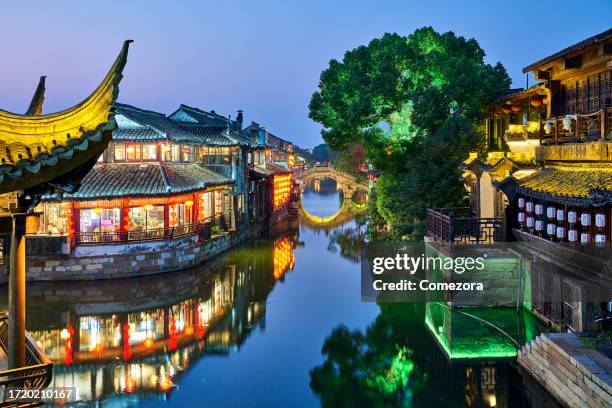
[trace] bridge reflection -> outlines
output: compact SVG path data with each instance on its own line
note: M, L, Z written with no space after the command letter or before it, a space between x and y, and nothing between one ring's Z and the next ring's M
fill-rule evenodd
M55 364L52 386L79 387L81 400L95 401L121 394L133 394L138 397L167 399L174 386L173 382L196 361L209 354L226 354L239 347L256 327L265 328L266 299L276 284L294 265L294 249L297 242L297 232L269 241L259 241L252 246L234 251L228 255L220 257L207 266L168 275L131 280L125 284L116 281L93 282L59 285L32 283L28 294L29 315L28 330Z

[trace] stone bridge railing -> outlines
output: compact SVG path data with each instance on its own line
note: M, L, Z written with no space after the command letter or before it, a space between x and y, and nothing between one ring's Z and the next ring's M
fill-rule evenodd
M333 179L336 181L338 189L343 191L348 198L356 191L361 190L368 191L369 187L368 183L364 181L359 181L352 175L339 171L331 166L316 166L302 172L302 181L307 182L316 178L321 178L328 177Z

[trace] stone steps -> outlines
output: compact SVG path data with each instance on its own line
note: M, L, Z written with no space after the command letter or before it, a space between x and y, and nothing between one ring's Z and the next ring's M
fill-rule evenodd
M612 407L612 360L593 348L587 346L575 333L544 333L522 347L519 352L517 360L521 367L527 371L546 389L562 403L569 407L591 407L595 408Z

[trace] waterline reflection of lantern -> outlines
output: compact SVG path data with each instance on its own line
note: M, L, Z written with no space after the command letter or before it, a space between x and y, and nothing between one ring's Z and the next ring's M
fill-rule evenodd
M590 226L591 224L591 214L589 213L585 213L581 214L581 225L584 226Z
M547 207L547 212L546 210L547 216L548 218L552 220L555 218L556 213L556 209L553 207Z
M575 211L569 211L567 215L568 221L571 224L575 224L577 220L577 212Z
M567 229L564 227L560 226L556 228L556 234L557 238L561 241L565 239L566 237Z
M604 228L606 225L606 221L605 214L599 213L597 213L595 217L595 221L596 227L600 228Z
M577 242L578 238L578 231L574 229L570 229L568 232L568 240L571 242Z

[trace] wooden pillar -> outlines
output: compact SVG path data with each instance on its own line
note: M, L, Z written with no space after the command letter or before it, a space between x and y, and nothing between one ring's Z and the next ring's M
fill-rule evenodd
M25 366L25 318L26 296L25 276L26 270L26 238L25 234L26 220L26 214L17 214L12 216L12 231L10 248L9 279L9 327L8 350L8 368L12 369Z

